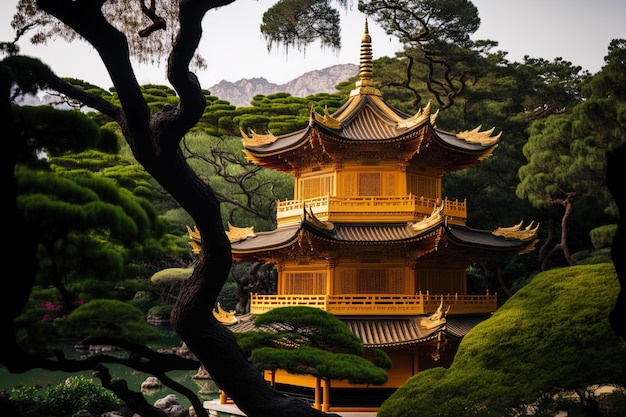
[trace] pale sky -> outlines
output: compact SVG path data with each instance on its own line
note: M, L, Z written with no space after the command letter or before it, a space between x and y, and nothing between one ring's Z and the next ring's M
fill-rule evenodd
M610 40L617 38L626 38L626 0L472 0L478 9L482 24L472 39L490 39L499 42L498 50L507 51L509 61L521 61L525 55L550 60L560 57L593 73L601 70ZM341 12L342 30L342 50L338 53L315 44L305 51L276 49L269 51L259 29L263 13L275 0L239 0L232 4L209 12L204 21L204 37L199 50L209 64L209 68L197 73L203 87L207 88L223 80L234 82L244 78L264 77L271 82L279 84L285 83L308 71L321 69L338 64L359 64L360 43L366 17L357 10L355 1L351 12ZM108 89L112 84L96 52L86 43L79 41L69 44L58 39L43 46L33 46L24 40L20 42L23 54L37 57L50 66L59 76L78 78ZM374 59L384 56L393 56L400 46L370 20L369 25ZM10 24L17 0L0 0L0 40L10 40L14 37ZM167 84L164 66L136 66L139 83Z

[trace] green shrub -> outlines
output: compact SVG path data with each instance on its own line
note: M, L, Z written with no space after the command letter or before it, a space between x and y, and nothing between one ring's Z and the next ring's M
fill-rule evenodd
M46 408L43 398L39 393L41 386L25 385L20 385L13 388L11 396L0 396L0 411L6 415L28 417L38 417L43 415L47 415L45 408Z
M146 314L154 305L159 305L160 301L157 297L152 294L152 292L146 291L139 291L134 295L133 299L127 301L127 303L137 308Z
M223 309L228 311L235 310L239 300L237 292L237 284L234 282L228 282L224 284L221 290L217 300L220 304Z
M383 369L388 370L392 368L392 362L386 352L381 349L373 349L372 352L373 357L375 366Z
M171 314L173 307L172 305L157 305L152 307L148 310L148 314L162 317L166 317L169 318Z
M611 248L603 248L601 249L593 249L581 251L572 254L572 259L575 265L591 265L605 263L612 263Z
M93 336L116 337L139 343L160 339L160 333L146 322L145 313L130 304L115 300L100 299L91 301L82 305L71 313L67 318L56 319L53 324L61 336L72 337L82 337Z
M595 249L609 248L611 246L612 242L617 230L617 224L613 224L611 225L607 225L595 228L590 231L590 237L592 244Z
M95 385L92 380L82 376L73 376L68 378L62 383L48 388L45 394L44 400L50 413L55 416L69 416L81 410L89 410L91 413L99 415L106 412L118 409L120 405L120 400L111 392L99 385Z
M12 398L19 400L35 400L42 401L42 399L38 393L41 388L40 386L29 385L25 384L16 386L12 390L13 396Z
M107 412L120 409L121 402L114 394L101 386L94 384L92 379L80 375L68 377L63 383L48 387L42 394L40 386L20 385L12 389L12 395L7 405L18 415L26 417L39 417L43 416L56 417L66 417L71 416L81 410L88 410L91 414L100 415Z

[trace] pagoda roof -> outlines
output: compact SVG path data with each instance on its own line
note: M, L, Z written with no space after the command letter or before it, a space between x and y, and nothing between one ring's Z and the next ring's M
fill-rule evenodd
M448 172L472 166L489 156L497 146L500 135L492 136L494 130L480 131L481 125L474 130L457 133L446 132L435 127L438 112L431 114L431 104L410 115L388 105L377 88L372 85L372 64L371 41L366 27L366 32L362 41L360 78L346 103L331 115L326 109L322 115L311 109L309 124L306 128L283 135L275 136L271 134L242 133L245 152L249 160L261 166L286 172L290 172L306 167L340 163L349 158L365 159L369 158L395 160L407 163L413 159L428 163Z
M439 333L444 333L448 338L461 339L476 325L490 317L490 315L456 316L448 316L432 325L432 316L419 315L421 316L394 317L353 317L349 318L339 317L350 329L356 335L361 339L365 348L394 348L407 347L437 339Z
M461 339L476 325L490 317L490 315L448 316L442 319L433 320L433 316L424 315L402 317L394 316L337 317L362 341L365 348L405 348L432 341L436 341L441 333L450 338ZM261 331L275 331L288 329L289 326L279 323L258 327L254 325L254 315L249 314L244 316L240 316L237 323L228 327L232 332Z
M390 223L331 223L319 221L311 212L305 212L299 224L280 228L267 232L252 233L248 235L239 235L231 241L231 251L234 258L240 260L260 258L273 258L281 251L288 248L329 247L344 247L357 245L375 247L400 246L404 248L417 250L420 256L437 249L441 240L458 248L464 248L476 254L517 253L525 253L533 249L537 241L536 236L537 228L531 229L532 224L523 229L520 224L510 228L500 228L494 231L481 230L447 223L446 218L439 213L434 213L420 222Z

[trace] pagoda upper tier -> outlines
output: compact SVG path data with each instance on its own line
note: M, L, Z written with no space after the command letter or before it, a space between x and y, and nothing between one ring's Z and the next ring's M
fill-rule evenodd
M312 108L309 124L306 128L287 134L276 136L272 134L242 133L245 152L249 160L263 167L290 173L302 172L312 167L332 166L339 169L347 161L389 160L406 166L413 165L436 167L443 173L463 169L477 164L491 154L497 146L500 135L492 136L494 129L480 131L480 126L475 129L456 133L446 132L435 127L438 112L432 114L430 104L411 115L389 106L384 100L380 91L372 85L372 64L371 41L367 29L361 43L360 78L346 103L331 115L326 109L322 115Z

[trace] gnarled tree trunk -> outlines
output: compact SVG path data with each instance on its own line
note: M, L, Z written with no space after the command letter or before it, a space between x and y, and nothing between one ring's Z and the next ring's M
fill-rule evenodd
M626 143L622 143L607 154L606 184L616 202L619 212L619 217L617 231L612 244L611 253L620 284L621 289L616 303L610 314L610 322L616 334L626 340L626 258L624 257L626 254L626 189L623 184L623 180L626 176Z
M71 96L82 95L78 99L112 117L119 125L138 162L162 185L193 218L202 236L202 249L192 276L183 285L171 316L171 324L182 339L204 366L220 388L224 390L249 417L320 416L326 414L313 409L306 401L278 393L266 383L260 372L250 364L231 333L213 317L212 311L218 295L228 276L231 265L230 244L223 229L218 200L211 187L200 179L187 163L180 149L181 138L200 120L207 102L196 78L188 69L202 34L201 21L208 10L228 4L234 0L182 0L180 8L180 30L172 48L168 63L168 79L180 97L180 103L176 107L164 109L151 116L131 66L127 41L124 35L111 25L102 14L101 7L105 0L37 0L39 7L58 18L86 39L99 53L110 75L122 105L120 109L94 97L68 89L62 92Z

